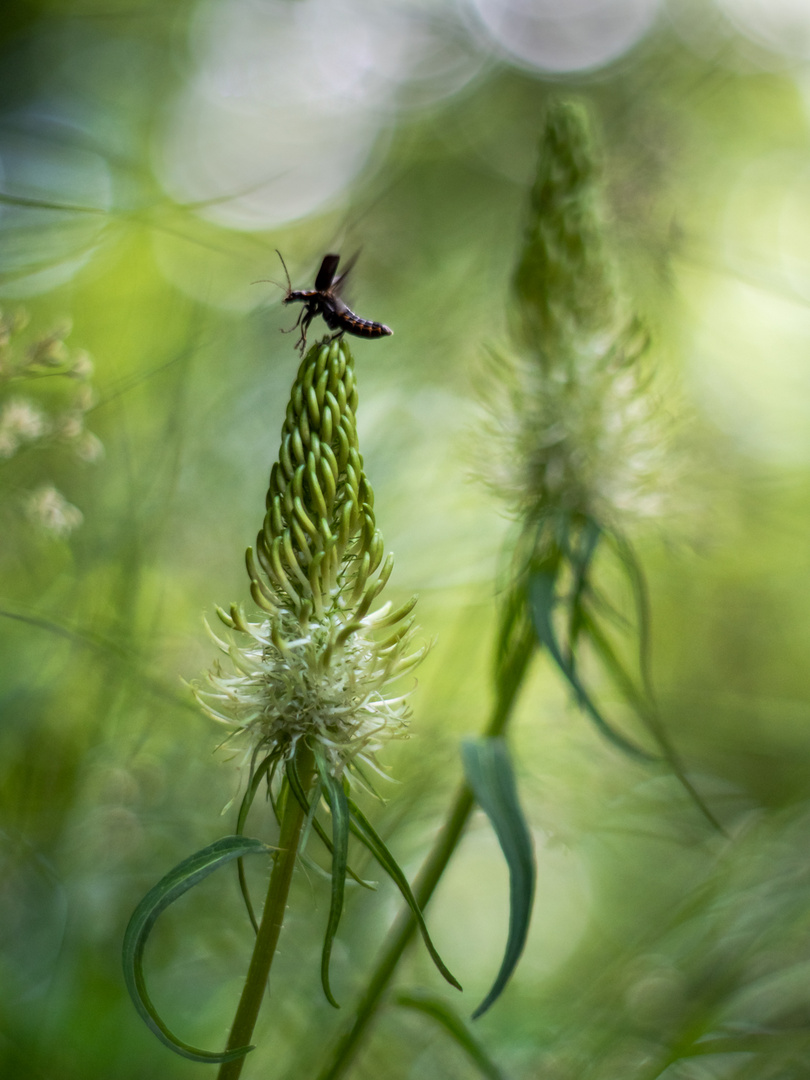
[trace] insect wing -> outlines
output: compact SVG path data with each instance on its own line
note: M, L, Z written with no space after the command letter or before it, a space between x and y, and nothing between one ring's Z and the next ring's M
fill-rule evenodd
M338 295L344 282L356 263L360 253L359 249L349 259L345 264L342 273L332 282L331 291L333 294Z
M325 292L329 290L333 283L335 274L341 257L337 254L326 254L323 259L315 281L314 287L316 291Z

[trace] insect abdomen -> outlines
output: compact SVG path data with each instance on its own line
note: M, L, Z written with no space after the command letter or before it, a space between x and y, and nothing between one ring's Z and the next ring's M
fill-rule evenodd
M375 338L392 335L393 331L385 325L358 317L348 309L340 312L334 312L335 328L360 337L369 338Z

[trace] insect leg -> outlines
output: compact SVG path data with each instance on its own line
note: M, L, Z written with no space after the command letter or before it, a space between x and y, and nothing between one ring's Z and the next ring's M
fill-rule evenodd
M303 356L306 346L306 336L309 325L317 313L308 306L302 309L303 318L299 319L301 326L301 332L299 340L296 347L299 349L301 355Z
M306 309L302 307L299 312L298 318L297 319L293 326L286 330L282 329L281 332L287 334L285 333L290 333L297 329L301 323L303 317Z

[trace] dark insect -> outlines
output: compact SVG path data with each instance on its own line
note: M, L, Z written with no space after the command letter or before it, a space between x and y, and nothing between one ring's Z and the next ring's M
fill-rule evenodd
M335 276L340 259L339 254L328 254L324 256L312 290L293 290L288 272L282 256L278 251L287 279L287 288L283 304L300 302L303 306L296 322L286 333L300 328L300 337L297 346L303 356L306 344L306 336L309 325L316 316L320 315L329 329L336 331L331 340L348 333L365 338L376 338L392 335L393 331L383 324L361 318L355 314L339 296L339 289L356 261L357 254L350 259L342 274Z

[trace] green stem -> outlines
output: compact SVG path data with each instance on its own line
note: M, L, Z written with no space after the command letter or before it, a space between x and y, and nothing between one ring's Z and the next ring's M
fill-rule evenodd
M340 1039L327 1066L317 1080L337 1080L346 1073L362 1040L380 1005L403 953L415 933L416 923L409 908L404 907L390 931L381 956L358 1005L353 1025ZM413 891L420 908L424 911L455 851L474 807L474 798L469 787L464 782L459 788L444 825L414 884ZM484 732L484 737L495 737L503 734L536 644L533 629L527 624L511 647L509 657L497 676L498 694L490 720Z
M305 814L297 799L289 796L285 802L279 838L279 850L274 862L262 915L248 972L227 1045L227 1049L249 1045L266 988L273 958L281 930ZM297 769L304 791L309 790L314 771L314 756L307 746L300 745L297 754ZM241 1073L245 1060L244 1056L221 1065L217 1080L237 1080Z

